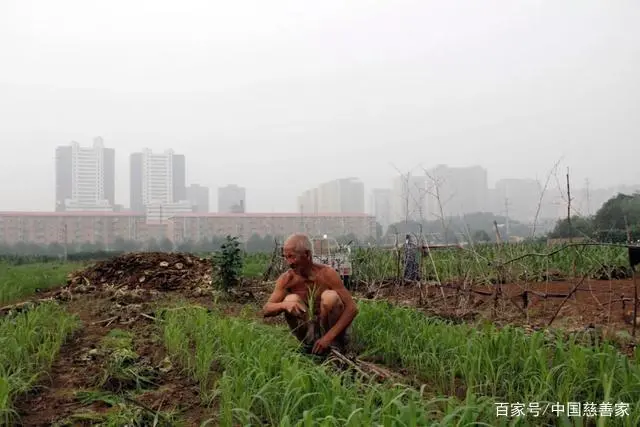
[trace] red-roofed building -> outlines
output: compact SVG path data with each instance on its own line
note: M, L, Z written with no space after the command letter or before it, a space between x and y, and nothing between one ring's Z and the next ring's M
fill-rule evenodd
M65 243L73 244L78 243L101 243L107 246L112 245L117 238L142 241L149 238L144 215L128 212L0 212L0 242L12 244L20 242L40 244Z
M248 239L252 234L280 236L285 236L295 232L304 232L314 235L327 234L333 236L352 234L363 239L376 234L375 218L369 215L356 213L302 215L293 213L241 213L237 214L221 213L190 213L178 214L166 221L150 222L143 213L129 212L0 212L0 242L11 244L22 242L44 245L56 243L80 244L85 243L100 243L108 247L118 239L146 242L151 238L160 239L167 237L175 243L179 243L189 240L195 241L216 236L237 235L243 240Z
M274 236L284 236L297 232L305 232L312 235L320 235L327 234L333 236L352 234L361 239L365 239L371 236L375 237L376 229L375 217L366 214L354 213L301 215L294 213L259 213L225 214L220 213L202 214L192 213L176 215L169 220L169 236L172 241L179 242L190 240L197 241L203 238L211 238L215 236L232 235L239 235L242 241L248 239L251 235L256 234L262 237L269 235Z

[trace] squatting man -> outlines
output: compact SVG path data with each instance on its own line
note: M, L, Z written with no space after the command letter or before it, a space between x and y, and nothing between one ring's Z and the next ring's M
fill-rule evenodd
M313 354L323 354L331 347L343 348L347 345L350 326L359 311L350 293L345 287L338 273L329 266L313 262L311 241L306 235L297 233L290 236L283 245L283 256L290 269L277 279L274 290L263 309L263 317L271 317L284 313L285 318L295 337L304 344L311 321L315 331L319 326L321 333L311 338L315 341L311 350ZM315 313L320 315L313 319L309 319L309 298L314 295Z

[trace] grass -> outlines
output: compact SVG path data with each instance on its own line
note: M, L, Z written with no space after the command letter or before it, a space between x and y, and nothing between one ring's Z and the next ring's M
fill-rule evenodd
M53 303L46 303L39 305L31 310L0 320L0 421L10 425L15 416L12 406L13 399L18 395L29 391L44 373L50 368L67 336L79 327L79 322L77 318L69 314L61 307Z
M74 263L55 263L43 263L12 265L5 263L0 263L0 304L7 304L33 294L39 289L45 290L57 286L66 284L67 274L82 267L82 264Z
M468 325L454 325L444 321L431 319L414 310L392 306L385 302L360 302L360 312L354 324L354 333L359 344L367 348L368 352L392 366L401 366L416 374L438 394L451 395L462 385L467 391L467 399L474 401L480 396L489 396L497 402L538 402L544 407L545 403L590 402L630 403L630 417L611 419L614 425L640 426L640 359L640 351L636 350L634 360L630 360L607 343L598 343L592 348L581 346L573 339L567 342L559 339L548 342L541 331L529 336L519 329L509 327L498 330L492 325L478 328ZM567 424L571 419L565 416L555 420ZM490 423L496 419L484 419Z
M415 425L439 425L433 421L440 418L443 425L466 420L470 422L481 412L490 413L493 409L491 402L481 399L469 406L451 404L451 397L427 401L418 391L406 387L372 384L333 370L300 353L298 344L286 330L252 322L246 319L225 317L221 314L208 312L200 307L179 307L165 310L160 316L165 345L172 359L184 368L185 372L199 381L203 403L218 405L220 418L210 421L224 426L239 425L310 426Z

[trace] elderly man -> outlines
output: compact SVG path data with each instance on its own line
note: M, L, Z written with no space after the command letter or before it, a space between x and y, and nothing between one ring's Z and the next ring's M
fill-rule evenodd
M283 255L290 269L278 278L273 292L263 309L264 317L278 316L282 312L294 334L302 343L310 338L315 341L311 350L315 354L325 353L331 346L344 347L347 343L348 328L359 311L351 295L344 285L338 273L331 267L313 262L311 242L305 234L293 234L284 242ZM320 327L324 333L308 338L310 322L314 322L313 328ZM313 302L317 319L309 319L308 315L310 302Z

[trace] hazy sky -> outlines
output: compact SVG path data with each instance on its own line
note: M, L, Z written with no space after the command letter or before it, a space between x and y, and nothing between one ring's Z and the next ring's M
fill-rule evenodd
M146 146L159 151L171 148L187 156L187 181L215 187L233 182L247 187L247 208L252 211L294 211L297 193L322 181L347 176L361 177L367 188L388 186L397 169L405 170L444 163L454 166L479 164L489 169L489 185L503 177L541 178L561 156L577 186L588 178L593 186L640 183L640 1L560 1L390 1L241 1L182 0L178 1L0 0L0 210L52 210L54 202L54 147L75 140L87 146L94 136L103 136L106 145L116 149L116 201L128 205L128 154Z

